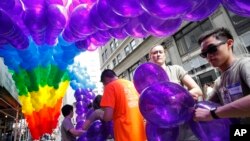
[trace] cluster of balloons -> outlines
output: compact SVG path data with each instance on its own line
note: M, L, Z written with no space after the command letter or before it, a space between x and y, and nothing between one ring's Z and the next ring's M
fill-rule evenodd
M149 141L162 141L166 140L171 141L176 141L178 137L179 133L179 125L186 123L188 123L192 130L195 135L202 141L229 141L229 132L231 120L227 119L223 119L206 122L193 122L193 113L196 107L210 109L216 106L220 106L214 103L205 101L199 102L196 104L188 91L183 87L178 84L170 82L166 73L161 67L155 64L151 63L144 63L139 66L135 71L133 78L135 87L140 94L139 103L140 112L147 121L146 128L146 134ZM216 128L216 132L212 129Z
M98 120L97 120L93 122L89 128L86 133L82 134L77 140L78 141L106 141L109 137L110 135L113 136L113 124L110 122L105 122Z
M87 70L86 66L81 66L80 63L76 63L72 65L68 68L71 81L70 84L71 87L75 90L80 89L78 88L85 89L90 89L92 90L97 87L96 86L94 82L90 80L90 77Z
M77 129L81 129L82 128L85 121L88 116L93 112L93 108L92 108L91 104L95 96L95 92L94 94L91 90L79 88L79 89L76 90L74 94L76 101L76 113L77 115L76 120L77 124L76 127Z
M152 1L148 0L128 0L124 1L120 0L74 0L70 1L66 0L40 0L36 1L26 0L2 0L0 3L1 22L0 33L0 39L1 43L9 43L19 49L27 48L29 43L28 38L30 35L37 45L42 45L47 44L54 47L58 42L58 36L62 35L64 40L76 44L77 47L81 49L94 50L103 45L112 37L120 39L123 39L128 36L139 38L145 37L151 35L158 37L168 36L176 32L183 21L200 21L206 18L214 12L218 7L221 4L231 11L239 15L249 17L250 9L249 11L250 3L245 0L179 0L175 1L169 0L156 0Z
M55 47L51 47L46 45L38 46L30 37L27 42L29 42L28 47L22 49L13 47L13 44L1 45L0 48L0 57L3 57L5 65L7 66L12 75L14 81L17 88L18 93L18 97L22 106L22 110L28 123L28 126L34 139L37 139L45 133L51 133L57 126L62 100L66 92L70 79L66 68L69 64L73 63L73 59L78 51L71 51L78 48L71 46L63 46L59 44ZM19 35L18 36L13 34L13 39L17 39ZM18 42L23 43L20 41L16 41ZM46 113L51 113L49 115Z
M90 76L88 74L86 66L82 66L78 63L73 65L69 67L69 75L71 79L70 85L75 91L74 95L76 100L76 113L77 115L76 120L77 124L76 125L76 129L80 129L82 128L85 121L90 115L94 110L92 105L91 104L96 95L92 90L96 87L94 83L90 80ZM110 122L102 122L98 120L91 124L91 125L87 132L81 136L78 140L81 141L105 141L112 132L113 130L112 123Z

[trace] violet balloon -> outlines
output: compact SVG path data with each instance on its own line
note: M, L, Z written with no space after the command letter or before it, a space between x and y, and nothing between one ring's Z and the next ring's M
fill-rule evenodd
M22 31L11 19L4 11L0 10L0 37L7 39L15 48L19 49L23 49L28 48L29 44L28 38L27 37Z
M142 24L139 18L136 17L136 18L131 19L128 24L126 24L124 28L126 33L131 36L137 38L143 38L148 36L148 33L143 29Z
M142 7L150 14L156 17L164 19L171 18L178 18L182 16L184 14L190 11L191 11L192 7L192 1L194 0L154 0L154 2L153 2L150 0L140 0L141 2Z
M108 27L113 28L117 28L121 27L127 23L128 22L128 18L122 17L113 12L111 7L110 6L108 2L108 0L98 0L97 3L97 10L102 20Z
M167 128L161 128L149 122L147 122L146 125L146 132L147 140L150 141L176 141L178 137L179 133L179 127Z
M100 30L108 30L109 28L106 24L105 25L101 18L99 14L98 13L97 8L97 4L95 4L92 8L90 12L91 20L96 28Z
M3 10L7 11L14 8L15 6L15 0L1 0L0 3L0 8L5 9Z
M198 122L191 120L189 122L191 129L196 136L196 137L202 141L229 141L229 138L230 126L232 122L230 119L224 118L226 119L220 119L209 121L202 121ZM195 106L197 107L206 109L210 109L214 107L218 107L219 105L215 103L208 101L201 101ZM216 133L215 131L216 128Z
M200 1L201 0L195 2L197 2L198 3L191 12L188 12L188 13L184 15L183 19L185 20L192 21L199 21L203 20L213 13L218 7L220 3L220 1L218 0L212 0L214 1L208 0L204 0Z
M84 6L86 5L80 4L74 9L71 15L69 22L69 26L70 30L72 33L72 35L78 39L80 39L95 32L96 28L94 27L90 18L90 11ZM79 20L80 19L82 20Z
M44 44L45 39L44 37L47 25L47 18L46 11L45 7L38 7L34 8L26 9L24 13L23 20L31 35L33 39L37 45L41 45Z
M246 17L250 17L250 2L247 0L223 0L221 1L223 5L224 6L229 10L234 13L238 15Z
M50 45L55 45L58 35L62 32L66 25L67 21L67 14L66 10L63 6L55 4L50 4L48 7L47 13L48 15L48 26L46 30L46 34L45 39L46 43Z
M115 13L121 16L128 17L136 17L140 15L144 12L140 4L140 0L110 0L108 1L112 8Z
M117 39L123 39L127 37L128 36L127 33L126 33L124 28L122 27L120 28L113 28L109 29L109 34L113 37Z
M160 82L170 81L169 80L169 79L166 72L158 65L153 63L148 62L148 63L141 64L135 71L134 73L133 80L135 87L139 94L146 88L150 86L155 83Z
M184 88L178 84L170 82L163 82L159 83L156 83L150 86L143 91L140 97L139 101L139 105L140 111L145 119L150 122L160 127L167 128L171 127L175 127L188 121L191 119L193 110L192 110L194 105L194 101L190 93Z
M165 20L157 18L156 18L145 13L146 14L141 15L141 20L145 21L143 22L142 23L143 29L154 36L159 37L169 36L173 34L178 30L181 25L182 21L180 18L174 19L169 19Z
M89 45L90 45L90 40L84 39L86 40L77 41L75 44L77 48L83 51L86 51L87 50Z

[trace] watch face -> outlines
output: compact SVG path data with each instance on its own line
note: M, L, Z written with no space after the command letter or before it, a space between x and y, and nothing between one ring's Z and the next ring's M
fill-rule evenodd
M211 106L210 111L214 111L218 108L215 107L212 107Z

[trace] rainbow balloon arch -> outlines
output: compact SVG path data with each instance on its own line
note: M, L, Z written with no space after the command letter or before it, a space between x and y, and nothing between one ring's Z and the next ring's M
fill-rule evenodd
M22 105L22 110L28 123L33 139L37 139L45 133L51 133L57 125L62 99L71 80L66 68L73 63L75 56L84 51L94 51L99 47L104 45L112 38L123 39L127 37L140 38L146 37L150 35L157 37L165 37L174 34L180 27L183 21L200 21L206 18L214 12L221 4L230 11L241 16L250 17L250 2L246 0L163 0L84 0L0 0L0 57L4 57L4 62L7 66L13 77L19 93L19 99Z

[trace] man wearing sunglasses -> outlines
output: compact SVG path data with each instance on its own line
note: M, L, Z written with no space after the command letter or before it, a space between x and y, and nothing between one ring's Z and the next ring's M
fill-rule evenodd
M250 58L236 58L233 53L233 48L234 40L229 30L223 28L219 28L207 32L202 35L199 40L199 43L201 47L201 56L207 59L210 64L214 67L218 68L221 73L221 75L215 82L214 88L211 94L212 96L210 100L221 104L222 106L208 110L199 108L196 109L195 114L194 120L199 121L208 121L213 119L224 118L240 118L242 124L250 124L250 77Z

